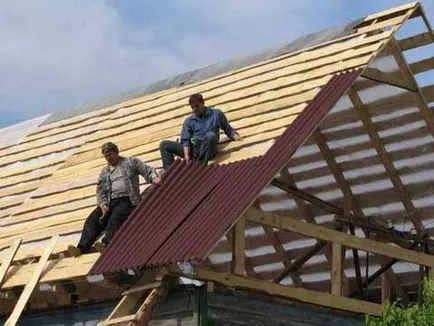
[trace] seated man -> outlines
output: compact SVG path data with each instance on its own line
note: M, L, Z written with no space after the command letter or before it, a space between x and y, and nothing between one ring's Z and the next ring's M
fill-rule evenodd
M97 206L87 218L85 222L83 231L78 246L68 246L68 251L71 256L78 256L82 254L88 253L93 244L104 230L105 234L102 240L103 245L107 245L113 237L116 232L128 217L140 200L139 174L143 176L146 182L158 185L162 182L161 175L153 168L149 166L139 159L134 157L123 157L119 155L118 147L113 142L107 142L101 146L102 153L108 163L102 170L99 177L97 187Z
M197 93L190 96L189 100L189 104L193 112L184 122L181 133L181 143L173 141L165 140L160 143L160 149L162 160L164 170L168 169L174 161L174 156L179 156L184 158L188 163L190 160L205 164L216 155L220 129L222 129L231 140L241 140L240 136L230 125L224 113L220 109L206 107L202 94Z

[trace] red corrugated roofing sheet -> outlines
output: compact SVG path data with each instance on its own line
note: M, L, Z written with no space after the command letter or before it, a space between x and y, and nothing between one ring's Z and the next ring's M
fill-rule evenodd
M91 274L104 273L112 273L122 270L186 261L202 261L218 241L257 196L288 161L295 151L307 138L359 75L359 70L334 75L287 130L277 140L265 155L225 165L211 165L207 166L193 163L187 164L179 160L169 169L162 186L155 188L141 202L118 232L90 271Z

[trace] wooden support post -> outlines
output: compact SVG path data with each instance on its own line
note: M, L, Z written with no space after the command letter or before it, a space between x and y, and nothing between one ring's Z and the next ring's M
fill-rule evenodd
M22 240L18 239L11 245L8 253L4 258L0 267L0 288L2 284L5 276L6 276L7 271L15 256L17 252Z
M27 283L11 315L6 322L4 326L15 326L21 314L24 309L26 304L39 280L47 262L55 246L59 236L53 236L48 244L35 269L30 279Z
M240 275L245 275L246 266L245 265L245 220L242 216L235 225L234 230L234 234L233 257L233 263L232 267L235 274Z
M391 295L391 285L389 279L387 275L383 274L381 277L381 303L383 304L387 302L390 299Z
M343 248L341 244L336 243L332 243L332 257L331 280L331 294L339 296L342 295L343 271Z

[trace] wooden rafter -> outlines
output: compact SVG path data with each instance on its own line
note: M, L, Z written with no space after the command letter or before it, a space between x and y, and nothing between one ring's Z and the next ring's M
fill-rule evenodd
M345 178L342 170L335 158L324 137L319 129L313 134L313 136L319 149L331 172L344 195L345 203L350 204L349 209L353 211L359 217L364 217L364 213L348 182ZM408 296L398 281L394 274L393 270L388 270L387 275L396 290L397 294L406 301L408 300ZM379 258L381 266L385 266L387 262L385 258L380 256ZM366 236L368 232L363 227L362 229ZM344 210L345 215L348 216L350 211L345 212L345 208ZM361 283L359 279L357 283Z
M359 96L355 90L349 89L348 95L360 119L361 119L365 129L369 136L379 156L379 158L383 164L389 177L393 184L398 196L403 204L406 210L410 214L410 218L416 230L420 233L424 233L424 227L419 216L416 212L416 209L396 169L390 156L382 142L380 137L368 112Z
M402 53L402 51L397 41L393 37L389 43L390 48L393 55L399 67L401 72L416 86L417 92L416 94L417 98L417 105L431 133L434 138L434 115L432 111L427 104L428 102L424 95L422 91L419 87L409 66L407 61Z
M3 282L4 277L5 277L9 267L15 256L18 250L22 240L20 239L19 239L15 241L14 242L9 249L7 256L5 256L0 267L0 287Z
M270 295L274 295L289 299L293 299L312 304L359 313L367 313L373 315L380 315L382 309L381 305L359 300L352 299L340 296L337 296L326 293L308 290L307 289L290 287L278 284L255 280L240 276L213 272L200 267L196 266L195 278L202 280L207 280L222 284L225 286L257 291L265 292ZM171 271L177 275L181 274L179 270L173 267Z
M309 237L331 242L336 242L348 247L362 250L374 253L380 255L392 257L401 260L430 267L434 266L434 255L431 255L410 250L377 241L350 235L343 232L337 231L329 228L300 221L290 218L274 214L266 214L251 207L245 214L247 220L255 223L262 224L305 235Z

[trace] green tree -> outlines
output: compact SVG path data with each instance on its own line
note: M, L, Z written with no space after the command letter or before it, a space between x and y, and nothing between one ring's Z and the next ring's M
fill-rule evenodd
M402 307L398 302L390 303L386 303L381 317L377 318L371 316L367 316L365 322L366 326L434 326L434 280L425 278L423 286L423 304L413 304L407 307Z

